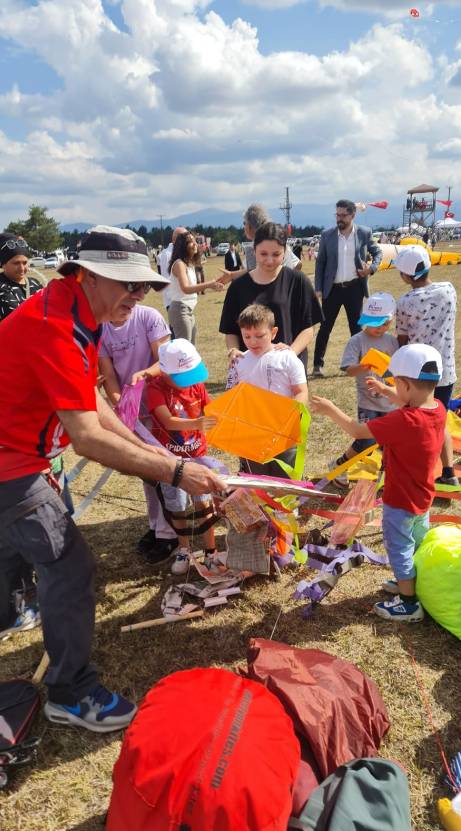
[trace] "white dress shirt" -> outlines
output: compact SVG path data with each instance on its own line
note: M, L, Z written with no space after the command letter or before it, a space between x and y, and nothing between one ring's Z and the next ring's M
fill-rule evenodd
M356 266L355 264L356 236L355 226L352 226L351 233L347 237L338 230L338 266L335 278L334 283L340 283L352 281L357 278Z

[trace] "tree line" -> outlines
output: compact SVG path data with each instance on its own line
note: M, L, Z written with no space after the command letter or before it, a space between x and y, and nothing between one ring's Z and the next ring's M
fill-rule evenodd
M84 233L76 229L69 231L61 231L58 222L53 218L49 216L47 206L30 205L27 219L10 222L5 230L24 237L33 252L50 252L60 248L67 250L75 250ZM242 242L246 239L243 228L232 225L226 227L197 224L192 230L195 234L202 234L205 238L210 237L213 246L223 242ZM144 224L137 227L127 224L125 228L130 228L143 237L150 246L154 248L168 245L171 240L174 228L170 225L160 228L154 226L149 230ZM323 228L314 225L302 226L291 225L291 237L309 237L320 233Z

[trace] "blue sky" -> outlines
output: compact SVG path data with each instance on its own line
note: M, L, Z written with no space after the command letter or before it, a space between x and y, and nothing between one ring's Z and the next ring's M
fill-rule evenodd
M409 5L401 0L255 0L65 0L1 0L0 11L0 225L26 213L31 202L45 204L60 221L118 222L135 217L170 216L211 206L236 211L255 200L276 206L289 184L293 200L318 205L331 205L340 193L362 201L381 199L400 202L407 187L426 181L442 188L451 183L455 197L461 193L461 2L419 2L420 18L411 18Z

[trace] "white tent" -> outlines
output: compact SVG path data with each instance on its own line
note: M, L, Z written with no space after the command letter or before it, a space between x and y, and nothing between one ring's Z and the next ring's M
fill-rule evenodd
M452 229L461 227L461 221L451 218L447 218L445 219L436 221L435 226L440 229Z

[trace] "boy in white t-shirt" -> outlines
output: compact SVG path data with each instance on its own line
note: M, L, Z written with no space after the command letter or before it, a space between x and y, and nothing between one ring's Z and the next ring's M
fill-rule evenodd
M397 301L396 326L399 345L419 343L432 346L438 350L442 357L443 372L434 393L436 399L441 401L447 410L457 376L455 365L455 326L457 302L456 290L450 282L432 282L430 277L431 259L426 249L420 245L403 246L395 260L395 266L404 282L412 288ZM447 429L441 455L443 469L442 474L435 482L442 484L455 486L459 484L453 468L453 451L451 437Z
M308 400L307 382L305 368L302 362L289 347L281 344L274 345L273 341L278 331L273 313L270 308L259 304L250 304L239 314L238 323L244 343L247 348L245 353L234 360L230 367L227 385L228 389L243 381L286 397L293 398L307 406ZM287 476L275 461L262 464L246 459L241 459L241 469L245 472L283 477ZM284 452L278 457L290 465L294 464L297 449L294 447Z

